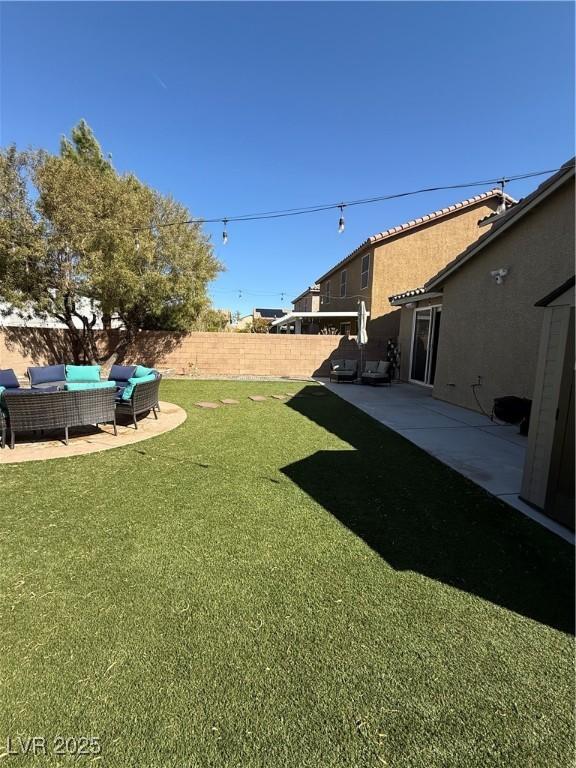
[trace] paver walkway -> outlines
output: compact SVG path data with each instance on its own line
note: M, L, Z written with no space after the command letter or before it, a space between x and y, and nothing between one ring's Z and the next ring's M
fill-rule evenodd
M495 424L486 416L433 398L429 389L416 385L400 383L379 387L351 384L337 384L318 378L331 391L406 438L503 501L569 541L574 542L574 535L519 499L527 439L519 435L517 426Z

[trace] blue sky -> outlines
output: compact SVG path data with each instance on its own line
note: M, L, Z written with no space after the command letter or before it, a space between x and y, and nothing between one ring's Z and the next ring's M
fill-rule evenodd
M573 53L574 5L554 2L444 3L1 3L1 90L0 143L38 146L57 151L59 137L84 116L119 170L131 170L150 185L183 201L195 216L223 216L336 201L556 167L574 154ZM209 227L218 254L228 269L211 288L215 305L245 312L256 306L283 305L371 234L480 191L439 192L347 210L345 233L337 234L337 211L268 222L229 224L229 244L221 246L221 225ZM533 180L509 186L511 194L523 196L539 182Z

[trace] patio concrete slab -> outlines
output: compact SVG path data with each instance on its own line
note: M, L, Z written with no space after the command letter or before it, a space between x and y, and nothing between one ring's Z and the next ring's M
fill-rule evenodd
M466 426L450 430L450 435L446 434L447 430L437 429L396 429L397 432L427 452L495 495L518 493L521 485L525 448L499 438L480 429Z
M436 458L503 501L568 541L575 542L574 534L533 509L519 498L527 442L527 438L518 434L518 427L494 424L488 416L433 399L431 389L410 384L396 383L389 387L373 387L351 384L334 384L325 379L318 379L329 390L412 442Z
M177 427L187 419L186 410L172 403L160 402L161 411L157 420L151 414L138 418L138 431L132 424L118 425L118 435L114 437L112 425L105 425L100 427L71 428L69 446L65 445L62 439L62 430L53 431L39 438L39 433L18 435L14 450L6 447L0 451L0 465L78 456L131 445L165 433Z

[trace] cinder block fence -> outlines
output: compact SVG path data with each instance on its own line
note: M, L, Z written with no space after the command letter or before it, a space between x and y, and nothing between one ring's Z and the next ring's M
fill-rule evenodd
M342 336L324 336L221 333L199 333L181 334L145 331L140 333L136 341L126 353L124 362L136 362L171 370L174 374L196 376L235 375L308 377L315 375L326 376L329 372L329 360L336 358L359 359L359 350L355 340ZM0 368L15 368L17 375L22 375L28 366L64 362L70 359L70 341L68 332L48 329L11 328L0 330ZM386 349L384 340L371 339L364 353L364 359L383 359ZM117 334L101 332L99 342L104 352L117 340Z

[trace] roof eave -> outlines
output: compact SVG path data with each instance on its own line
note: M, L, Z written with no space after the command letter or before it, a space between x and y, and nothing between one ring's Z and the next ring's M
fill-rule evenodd
M445 267L425 284L426 291L441 287L447 278L460 268L501 234L513 226L524 216L572 178L574 174L574 165L566 168L563 172L559 171L556 179L531 199L525 198L526 202L524 205L522 200L515 206L501 216L507 216L507 220L483 235L478 241L460 255L450 264Z
M421 227L441 220L446 217L481 204L488 200L501 196L501 191L497 188L469 199L433 212L413 220L411 226L400 225L368 238L359 246L347 256L331 268L321 277L317 279L315 283L320 283L341 269L347 264L368 249L374 246L400 235L413 232ZM505 193L506 199L515 200Z
M389 301L392 306L401 306L406 304L418 302L424 300L439 298L443 295L441 291L425 291L425 292L408 296L390 297Z

